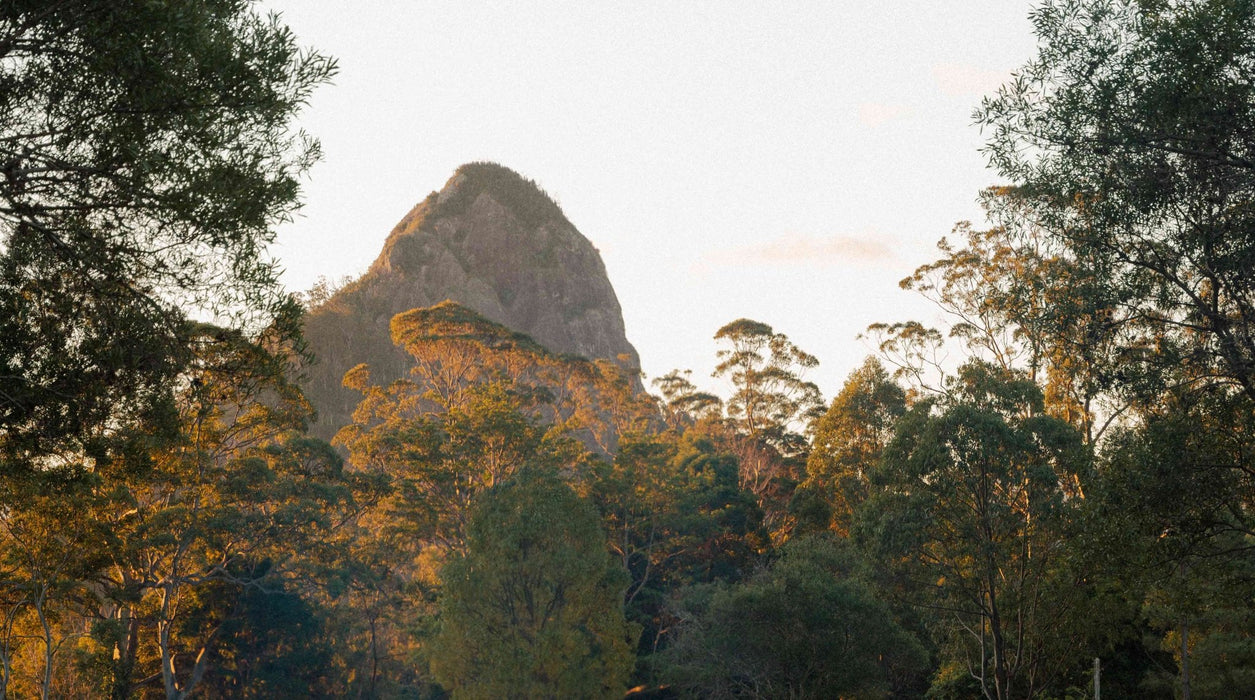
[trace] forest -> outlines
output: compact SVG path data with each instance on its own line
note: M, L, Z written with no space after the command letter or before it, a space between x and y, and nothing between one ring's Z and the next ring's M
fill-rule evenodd
M0 10L0 698L530 698L1255 698L1255 3L1250 0L1044 0L1031 15L1040 50L974 113L999 182L978 194L988 221L959 224L900 286L932 302L943 322L887 321L861 331L874 352L826 401L806 373L820 361L763 320L740 318L710 332L715 378L678 369L650 380L615 362L556 353L456 302L413 309L390 318L391 339L411 363L406 379L382 384L361 364L342 380L361 400L329 443L308 433L314 410L300 383L314 358L301 334L310 297L286 293L267 247L298 207L301 178L320 156L318 140L292 127L299 111L338 67L248 0L5 0Z

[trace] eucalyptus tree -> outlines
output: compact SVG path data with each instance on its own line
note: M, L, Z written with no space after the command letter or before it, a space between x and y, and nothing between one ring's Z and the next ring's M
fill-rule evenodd
M1109 322L1119 330L1117 364L1111 371L1117 381L1138 380L1142 391L1154 393L1172 385L1177 367L1190 367L1190 383L1223 382L1255 398L1255 214L1248 205L1255 195L1255 87L1248 77L1255 68L1255 3L1212 0L1184 3L1124 0L1052 0L1031 15L1039 42L1038 55L976 113L979 122L991 133L985 154L1013 189L1000 216L1013 227L1025 221L1046 235L1093 278L1113 314Z
M690 378L692 371L675 369L651 381L661 394L661 405L667 426L678 431L701 420L720 417L723 411L723 401L709 392L700 391Z
M794 455L805 450L805 439L801 432L806 429L822 408L819 390L815 384L804 379L805 372L819 364L817 359L799 348L783 334L777 333L767 324L747 319L740 319L720 327L714 338L726 345L716 353L720 361L715 369L714 376L727 378L732 384L732 393L725 408L739 431L752 440L773 446L783 454Z
M881 363L874 358L868 358L861 367L852 372L842 389L816 423L811 451L806 464L806 478L799 488L792 506L799 521L806 520L816 529L831 529L842 535L848 535L856 509L868 498L870 475L877 465L881 454L892 438L895 424L907 409L905 391L892 380ZM809 515L798 512L810 509Z
M1058 624L1068 613L1064 595L1072 585L1064 566L1068 527L1080 502L1080 489L1089 475L1089 456L1077 431L1058 419L1041 414L1041 391L1023 376L985 363L973 362L962 367L949 397L918 403L899 420L894 435L872 475L873 494L860 510L853 535L894 579L910 582L900 594L931 614L933 630L946 661L940 674L975 678L983 695L992 698L1028 697L1044 691L1074 664L1076 652L1071 641L1078 627Z
M95 493L82 504L104 532L100 540L105 563L85 581L97 600L90 616L103 622L84 649L109 671L104 692L123 696L136 691L145 678L159 678L167 698L189 697L213 671L234 616L231 595L218 598L226 608L207 612L208 591L312 592L321 584L321 563L334 557L326 547L372 497L370 485L344 471L342 460L328 444L302 435L313 411L293 381L294 341L299 317L291 317L256 338L226 329L202 326L198 362L189 373L177 403L177 432L172 438L151 430L138 437L144 447L98 465ZM189 608L202 611L198 622L189 624Z
M1023 218L1008 218L1019 202L1007 188L991 188L982 193L984 210L1005 220L984 230L964 221L956 225L952 235L939 240L940 258L919 267L899 285L922 296L943 312L940 330L909 322L871 325L867 335L875 339L882 358L893 366L895 377L906 381L916 396L943 395L954 378L951 350L964 359L980 359L1005 369L1021 371L1044 388L1046 411L1079 427L1091 443L1098 441L1111 424L1128 409L1135 367L1121 363L1121 344L1129 341L1128 329L1121 326L1121 311L1093 269L1041 229Z
M720 328L714 337L724 345L716 352L719 360L713 375L726 378L731 384L732 392L725 405L727 417L721 438L728 449L738 457L742 487L756 496L765 514L766 523L774 538L783 540L792 524L786 508L797 484L801 481L808 444L806 435L822 408L822 400L817 385L804 379L805 371L818 365L818 360L764 323L740 318Z

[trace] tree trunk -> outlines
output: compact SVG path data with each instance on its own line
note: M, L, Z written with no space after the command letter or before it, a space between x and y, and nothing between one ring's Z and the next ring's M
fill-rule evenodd
M1190 700L1191 696L1189 666L1189 652L1188 643L1189 625L1187 619L1183 619L1181 625L1181 663L1180 667L1181 675L1182 696L1183 700Z
M47 585L41 587L40 593L36 601L35 608L43 635L44 651L44 671L40 687L40 694L41 700L47 700L50 696L53 671L53 663L54 649L50 624L46 615Z

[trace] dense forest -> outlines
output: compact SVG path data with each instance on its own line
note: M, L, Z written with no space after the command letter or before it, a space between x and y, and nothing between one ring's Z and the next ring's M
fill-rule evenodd
M1032 14L1040 52L975 112L1000 184L980 194L988 221L960 224L901 286L934 302L944 323L883 322L863 331L875 351L826 404L806 374L819 360L763 321L740 318L710 332L725 397L681 369L643 383L620 363L560 354L455 302L413 309L391 318L391 338L411 362L406 378L378 383L363 364L343 376L361 402L330 443L309 435L314 410L299 386L313 358L302 338L303 300L284 292L266 247L297 205L300 177L320 155L317 141L293 128L298 111L337 66L245 0L5 0L0 14L0 697L671 697L1190 698L1255 698L1255 1L1244 0L1046 0Z

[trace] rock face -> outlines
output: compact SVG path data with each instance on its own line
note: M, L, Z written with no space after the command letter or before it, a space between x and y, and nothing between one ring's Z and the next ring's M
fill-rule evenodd
M328 438L348 421L360 395L341 386L343 373L362 362L370 364L374 383L386 383L404 375L411 361L389 340L389 321L396 313L452 300L514 330L525 333L554 352L609 359L634 370L640 367L638 355L626 338L621 310L597 249L566 219L560 208L532 182L501 165L480 163L461 166L440 192L433 192L398 223L365 276L345 286L306 316L306 337L319 363L310 368L306 389L320 416L312 432Z

